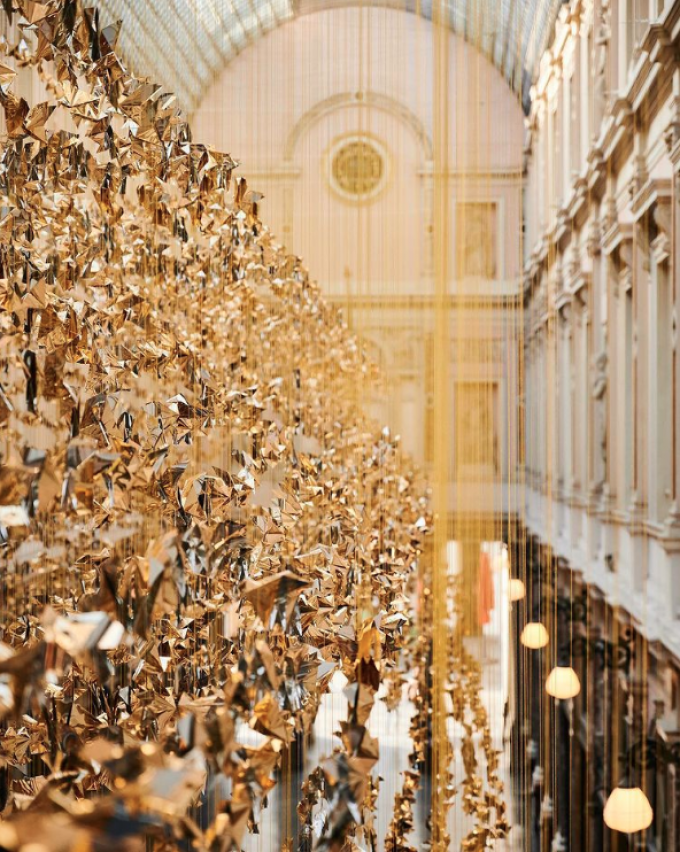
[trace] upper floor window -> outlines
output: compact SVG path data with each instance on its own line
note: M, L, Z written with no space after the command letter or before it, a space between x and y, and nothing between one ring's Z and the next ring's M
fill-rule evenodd
M642 40L650 21L650 7L649 0L625 0L625 23L626 45L626 56L628 63L637 59L638 53L637 48ZM663 0L658 0L658 2L663 2Z

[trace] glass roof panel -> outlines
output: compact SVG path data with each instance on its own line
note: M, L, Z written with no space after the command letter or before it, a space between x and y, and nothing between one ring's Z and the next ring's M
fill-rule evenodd
M150 76L177 94L182 105L190 112L197 107L205 91L230 59L255 39L292 17L319 11L330 5L338 6L337 0L96 0L102 11L102 21L123 19L120 49L136 73ZM494 63L521 98L526 110L529 105L529 93L542 53L549 44L561 0L446 0L451 28L472 43ZM379 5L416 11L416 0L381 0ZM432 16L433 0L421 0L417 7L420 14L429 20ZM343 5L365 4L365 0L342 0Z

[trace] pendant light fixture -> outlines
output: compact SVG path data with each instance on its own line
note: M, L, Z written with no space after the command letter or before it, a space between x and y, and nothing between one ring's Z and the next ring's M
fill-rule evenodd
M509 599L511 603L520 601L525 598L526 593L524 584L522 580L518 578L511 578L509 585Z
M521 643L526 647L530 649L535 650L545 647L549 641L548 633L544 625L540 622L528 622L522 632L520 638Z
M618 786L613 790L606 803L603 814L605 824L611 829L618 832L629 834L639 832L649 828L653 820L653 810L644 791L639 787Z
M552 669L546 681L546 691L550 696L560 700L568 700L573 698L578 695L581 689L580 681L574 669L570 666L557 666Z

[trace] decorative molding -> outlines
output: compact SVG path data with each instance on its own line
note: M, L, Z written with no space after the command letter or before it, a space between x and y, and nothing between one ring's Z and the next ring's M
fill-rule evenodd
M554 233L553 238L556 245L566 244L570 231L570 218L566 207L562 206L558 211L556 217Z
M373 296L362 296L353 294L351 302L353 310L374 310L381 311L397 309L420 310L434 311L437 301L435 295L393 295L377 294ZM446 300L445 307L451 310L460 306L476 307L483 311L491 308L510 309L517 306L517 300L520 295L520 285L518 281L515 293L507 291L498 293L490 292L484 296L477 292L463 293L451 293ZM340 292L324 292L324 297L326 301L340 307L344 306L347 302L347 296Z
M604 189L606 174L606 162L601 148L597 146L593 146L590 150L587 156L588 171L587 172L587 187L595 196L600 197Z
M615 571L609 570L605 563L605 554L609 552L607 543L607 527L617 527L616 534L658 541L664 551L664 568L670 580L674 575L678 550L673 549L673 542L667 541L662 528L647 527L642 531L635 532L633 520L625 512L605 513L598 515L598 539L590 553L585 553L564 537L553 539L552 553L567 564L566 570L576 577L582 574L592 603L599 601L617 609L620 626L631 626L654 646L653 653L657 656L666 654L680 665L680 621L675 610L673 595L666 595L661 591L658 597L641 596L632 585L633 578L617 559ZM545 505L537 487L538 477L534 476L534 484L529 483L529 505L534 507L528 513L526 523L528 534L542 542L546 540L548 529L541 516L539 507ZM585 526L590 521L587 508L570 510L581 516L580 525ZM588 632L592 637L594 628L602 621L602 613L596 613L593 606L593 623ZM553 504L552 515L558 508Z
M631 104L627 97L621 96L614 101L611 112L616 127L625 130L629 130L632 126L634 114Z
M579 269L578 274L573 278L569 287L569 291L574 297L578 298L580 304L582 308L587 308L587 295L589 290L592 285L592 273Z
M672 181L669 179L647 179L636 187L636 191L632 194L630 208L635 221L639 221L646 212L654 205L661 205L670 203L672 192ZM670 226L670 213L667 220ZM665 230L670 231L669 227Z
M433 147L431 139L419 118L401 102L385 94L370 91L366 92L347 92L335 94L317 103L299 119L288 136L284 151L284 160L289 163L293 162L297 145L301 138L317 123L327 116L341 109L352 107L363 109L376 109L391 115L409 126L420 143L424 161L433 161Z
M610 105L600 124L598 140L586 156L587 167L583 174L592 199L601 198L608 163L613 163L631 147L634 138L635 119L639 115L647 128L671 98L672 118L665 131L665 137L670 156L676 170L680 170L680 95L669 92L672 80L674 92L680 93L680 3L670 3L648 28L640 45L640 55L628 85ZM568 37L555 38L549 63L543 63L534 89L536 96L529 119L533 137L541 131L542 100L548 81L553 79L553 68L558 54L567 50ZM593 20L596 46L604 50L612 38L609 22L609 9L603 6L600 24ZM638 183L633 192L636 197L646 180L643 161L637 171L636 179ZM576 188L578 177L572 183L568 207L572 213L576 197L584 191Z
M602 238L602 252L606 255L611 255L622 246L629 244L630 248L624 251L624 257L629 257L629 252L632 251L633 227L632 223L621 223L617 218L609 226ZM622 260L628 266L632 266L632 261Z
M555 302L555 308L558 316L563 326L570 327L572 316L572 295L567 291L562 290L558 295Z
M671 247L670 240L667 234L662 232L651 242L652 255L656 264L661 265L668 263L670 261L671 253Z
M602 250L602 234L598 220L592 219L587 230L586 245L588 255L592 258L599 256Z
M416 173L422 178L432 178L436 176L453 182L463 181L467 184L473 185L481 182L485 187L494 182L504 182L519 183L523 181L523 169L499 169L479 170L475 171L450 169L445 172L435 172L433 163L429 162Z
M301 169L291 166L290 163L285 163L273 166L271 169L249 169L244 175L250 184L261 180L278 181L284 182L298 179L302 174Z
M576 175L573 180L573 191L568 205L570 217L575 221L579 219L582 214L587 214L588 198L588 184L587 177L580 175Z
M331 190L341 201L356 206L361 206L371 203L380 197L390 184L392 171L392 157L384 141L375 134L364 132L344 134L334 139L322 158L322 166L324 179Z

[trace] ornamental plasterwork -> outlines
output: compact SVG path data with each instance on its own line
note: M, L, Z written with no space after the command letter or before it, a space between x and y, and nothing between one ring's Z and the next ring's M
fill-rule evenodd
M662 264L666 263L670 260L671 246L672 215L670 199L658 200L654 206L652 214L658 230L658 234L651 244L652 251L656 264Z
M327 171L327 181L333 192L344 201L355 204L366 204L378 198L388 184L390 173L390 159L385 145L374 136L364 133L356 133L340 137L333 142L325 159L324 167Z

